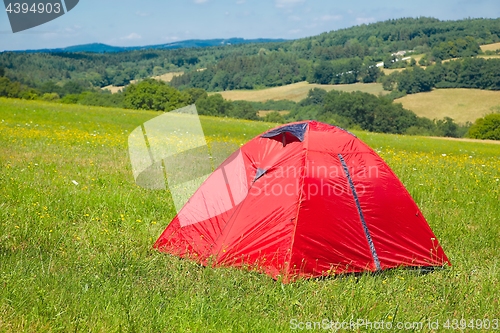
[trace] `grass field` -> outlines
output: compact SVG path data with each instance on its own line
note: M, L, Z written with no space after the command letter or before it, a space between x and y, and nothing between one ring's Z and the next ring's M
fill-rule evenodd
M480 47L483 52L486 51L495 51L500 49L500 43L492 43L494 44L489 44L481 45Z
M391 69L387 68L383 68L381 69L382 71L385 75L389 75L395 72L400 72L404 70L406 68L397 68Z
M387 94L388 92L383 89L381 84L377 83L364 84L362 83L335 85L330 85L310 84L304 81L288 85L258 90L235 90L219 92L225 99L232 100L242 100L260 102L264 102L268 100L291 100L297 102L307 97L309 90L316 88L320 88L329 91L334 89L337 90L350 92L355 91L361 91L377 95L382 94Z
M385 75L389 75L393 73L394 72L400 72L404 70L406 68L396 68L392 69L386 68L381 68L382 72L384 72ZM408 56L414 59L417 63L418 64L418 62L424 55L425 54L412 55L411 53L404 56L406 57ZM418 65L418 66L419 66L425 69L427 67ZM411 60L406 60L407 63L411 62L409 61Z
M174 76L179 76L183 74L183 72L170 72L158 76L154 76L150 78L166 82L170 82ZM109 85L102 88L104 90L106 89L111 91L112 93L116 93L122 90L123 90L124 87L119 87L111 85ZM138 80L132 80L129 82L134 83L138 82L136 81Z
M482 117L487 114L495 112L500 112L500 91L493 91L474 89L436 89L430 92L421 93L408 95L395 101L403 104L405 108L414 111L417 115L433 119L442 119L445 117L453 118L457 123L473 122L478 118Z
M478 55L477 57L479 58L488 59L500 59L500 55Z
M274 110L259 110L257 113L258 116L260 117L264 117L268 114L272 112L274 112ZM281 111L277 111L279 114L284 115L288 114L290 111L283 110Z
M115 93L122 91L124 87L120 87L112 85L110 85L100 88L103 90L108 90L112 93L114 94Z
M4 99L0 100L0 332L286 332L301 322L325 320L355 322L362 319L389 323L408 322L416 331L420 322L424 331L429 331L428 322L438 322L441 332L446 323L459 327L461 318L467 320L466 332L489 319L491 328L499 317L500 279L500 145L356 132L359 137L380 153L404 183L420 207L452 263L452 267L426 274L405 270L387 271L377 275L348 276L318 280L302 280L285 286L261 274L228 268L208 269L152 250L151 246L175 214L168 192L143 190L134 184L127 152L127 137L131 130L159 113ZM227 142L241 144L273 125L265 123L203 117L202 124L209 142Z
M185 72L169 72L171 73L166 73L158 76L154 76L151 78L167 82L170 82L174 76L179 76L183 74Z

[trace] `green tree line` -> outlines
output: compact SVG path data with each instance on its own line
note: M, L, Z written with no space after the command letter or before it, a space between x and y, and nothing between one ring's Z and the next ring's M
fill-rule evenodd
M176 79L175 86L199 87L212 91L228 89L235 87L248 89L263 86L275 86L306 79L316 82L346 82L372 80L377 72L369 73L373 63L382 61L390 54L400 50L413 50L420 53L426 53L434 59L444 59L471 55L479 53L478 45L500 41L500 19L470 19L455 21L441 21L436 19L422 17L397 19L328 32L316 36L289 41L201 48L191 48L171 50L142 50L112 53L38 53L6 52L0 53L0 67L6 68L6 76L13 80L35 88L48 81L60 84L69 81L79 81L88 86L101 87L111 84L122 86L134 79L141 79L174 71L185 71L185 77ZM335 77L324 74L331 69ZM357 59L350 63L345 59ZM265 66L266 71L256 66ZM196 71L205 68L205 73Z
M439 62L424 69L417 66L412 66L400 72L394 72L387 76L380 78L381 81L385 90L395 90L410 94L429 91L435 88L471 88L491 90L500 90L500 59L467 58L446 62Z
M180 91L161 81L149 79L127 86L122 93L113 94L96 90L89 90L78 93L67 94L62 98L55 92L41 92L24 86L5 77L0 77L0 96L15 98L38 99L54 102L148 110L154 110L166 112L195 103L199 114L220 117L228 117L252 120L262 120L282 123L310 119L315 119L347 128L356 128L369 131L389 133L447 136L459 137L465 134L467 126L456 125L450 117L443 120L434 121L417 116L411 111L404 109L400 103L394 103L391 99L360 92L349 93L333 90L329 92L316 88L311 90L306 98L298 103L287 101L270 101L263 103L253 103L245 101L227 101L219 94L209 95L205 90L198 88L191 88ZM284 116L275 111L268 114L263 119L256 114L260 110L282 110L290 107L290 112Z
M433 120L423 117L419 117L411 111L403 108L401 103L395 103L389 98L382 96L377 96L362 92L345 92L334 90L327 92L322 89L315 88L309 91L307 98L298 103L296 107L285 117L285 121L296 121L308 119L316 119L328 123L332 123L345 128L355 128L368 131L399 134L461 137L466 134L469 124L463 125L456 124L450 117L443 120Z

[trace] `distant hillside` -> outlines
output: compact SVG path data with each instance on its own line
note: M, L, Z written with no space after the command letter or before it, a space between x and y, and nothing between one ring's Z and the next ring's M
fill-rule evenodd
M310 89L319 88L328 91L335 90L351 92L356 91L360 91L370 93L376 95L383 95L388 94L388 91L383 90L382 85L378 83L374 83L362 84L364 83L331 85L311 84L304 81L287 85L258 90L232 90L219 92L225 99L234 101L237 100L242 100L256 102L265 102L269 100L290 100L298 102L307 97Z
M139 47L118 47L101 44L92 44L58 49L0 53L0 68L4 68L6 77L45 92L54 92L54 85L63 85L70 81L80 86L79 90L112 85L122 87L134 80L158 76L171 72L184 72L184 75L175 77L170 84L181 89L192 87L213 91L220 91L240 89L259 89L286 85L303 81L321 84L375 83L381 74L376 64L393 62L393 54L399 51L408 51L442 60L459 57L470 57L481 53L480 45L500 42L500 19L470 19L454 21L442 21L431 18L402 18L323 33L319 35L295 40L281 41L266 39L245 40L240 38L205 40L193 40Z
M430 92L421 93L409 95L395 100L398 103L402 103L403 107L414 112L419 116L431 119L442 119L445 117L449 117L453 119L458 123L474 122L477 119L491 113L500 112L500 91L488 91L476 89L462 89L436 89Z
M14 52L41 53L55 53L66 52L70 53L77 52L104 53L111 53L141 50L162 50L186 48L203 47L246 44L255 43L261 43L280 42L287 41L284 39L269 39L263 38L255 39L233 38L227 39L219 39L201 40L195 39L163 44L126 47L112 46L100 43L95 43L72 46L62 48L27 50L20 50Z

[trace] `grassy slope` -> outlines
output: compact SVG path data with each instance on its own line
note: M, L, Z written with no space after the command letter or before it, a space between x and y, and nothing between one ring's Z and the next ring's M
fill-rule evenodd
M478 118L490 113L500 111L500 92L494 91L488 91L473 89L437 89L429 93L425 93L409 95L395 101L402 103L404 107L413 111L418 115L433 119L441 119L448 116L460 123L464 123L468 121L473 122ZM500 49L500 43L481 45L481 50L483 51ZM403 70L404 69L382 69L386 75ZM500 57L496 55L479 55L478 57L487 59ZM413 56L417 62L423 55ZM448 59L447 62L453 59Z
M486 51L495 51L500 49L500 43L492 43L494 44L489 44L481 45L480 47L483 52Z
M171 72L156 76L152 76L151 78L162 81L166 82L170 82L174 76L178 76L183 74L182 70L181 72ZM118 87L113 85L110 85L100 88L104 90L106 89L113 93L116 93L122 90L123 90L124 87ZM132 80L129 82L134 83L138 82L138 80Z
M282 285L261 274L233 269L210 269L151 250L151 246L175 213L167 193L144 190L134 185L126 149L128 133L143 122L156 116L155 112L122 110L0 99L0 286L0 332L98 331L103 332L127 331L282 332L289 330L291 321L350 320L419 321L438 320L442 326L446 319L498 318L500 254L500 191L500 145L388 135L359 132L358 136L379 152L402 180L422 210L453 264L451 268L424 275L402 270L385 272L380 275L301 281L288 285ZM271 124L202 117L202 123L209 140L219 140L240 144L268 128Z
M478 118L490 113L500 111L500 92L475 89L436 89L429 93L412 94L396 100L396 102L402 103L404 107L415 112L417 115L433 119L441 119L447 116L452 118L459 123L464 123L468 121L473 122ZM231 100L263 101L270 100L282 100L286 99L290 100L299 101L307 96L309 90L316 87L328 90L336 89L351 92L357 90L375 94L388 93L382 89L381 84L364 84L360 83L348 85L328 85L308 84L306 81L285 86L258 90L250 90L246 91L242 90L227 91L219 93L225 98Z
M432 119L441 119L447 116L452 118L459 123L472 122L481 117L487 114L500 111L500 91L492 91L473 89L436 89L431 92L412 94L396 100L396 102L402 103L404 107L415 112L417 115L426 117Z
M379 94L385 94L389 92L383 90L382 85L377 83L365 84L360 83L340 85L330 85L310 84L305 81L288 85L258 90L236 90L220 92L220 93L225 99L232 100L238 100L257 101L264 102L268 100L291 100L297 102L307 97L309 90L315 88L320 88L329 91L334 89L344 91L352 92L357 90L378 95Z

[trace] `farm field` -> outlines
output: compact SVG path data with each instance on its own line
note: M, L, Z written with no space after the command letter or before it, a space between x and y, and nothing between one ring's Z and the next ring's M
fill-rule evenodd
M483 52L486 51L495 51L499 49L500 49L500 41L499 43L495 43L482 45L480 47Z
M160 75L151 77L151 78L162 81L166 82L170 82L174 76L179 76L183 74L183 72L171 72ZM104 91L105 89L110 90L111 93L116 93L122 90L123 90L124 87L119 87L111 85L109 85L102 88ZM132 80L129 82L134 83L138 82L136 81L138 80Z
M487 114L495 112L500 112L500 92L475 89L435 89L430 92L421 93L408 95L394 101L403 104L403 107L412 111L418 115L432 119L442 119L445 117L453 118L457 123L473 122L478 118L482 117Z
M124 87L122 87L111 85L107 85L109 86L105 86L100 89L105 90L109 90L112 94L117 93L123 90Z
M500 55L478 55L477 57L479 58L490 59L500 59Z
M359 132L354 132L383 157L403 182L421 209L452 263L451 267L426 274L400 269L373 275L348 276L299 281L284 285L258 273L228 268L207 268L152 250L151 246L176 213L168 192L144 190L134 184L127 149L127 137L133 129L160 113L154 112L80 106L0 98L0 286L0 332L64 332L75 331L110 332L290 332L294 323L362 320L412 323L414 330L430 331L428 321L461 325L460 319L466 319L468 327L489 322L491 328L498 317L500 286L500 146L496 144ZM274 124L220 118L200 117L209 144L226 143L237 146L270 128Z
M386 75L389 75L393 73L394 72L400 72L404 70L406 68L396 68L392 69L386 68L381 68L382 72ZM410 54L405 55L405 57L409 57L414 58L418 65L418 61L425 55L421 54L414 55L410 53ZM405 61L408 63L410 62L410 59L409 59ZM423 66L417 65L420 67L425 68L427 67Z
M258 116L260 117L264 117L268 114L274 111L275 110L259 110L257 113ZM277 111L279 114L284 115L288 114L290 111L283 110L281 111Z
M219 92L225 99L232 100L242 100L260 102L264 102L268 100L290 100L298 102L306 97L309 91L314 88L320 88L329 91L334 89L348 92L357 91L361 91L377 95L382 94L387 94L388 92L382 89L382 84L376 83L363 84L362 83L335 85L329 85L311 84L304 81L288 85L258 90L235 90Z

